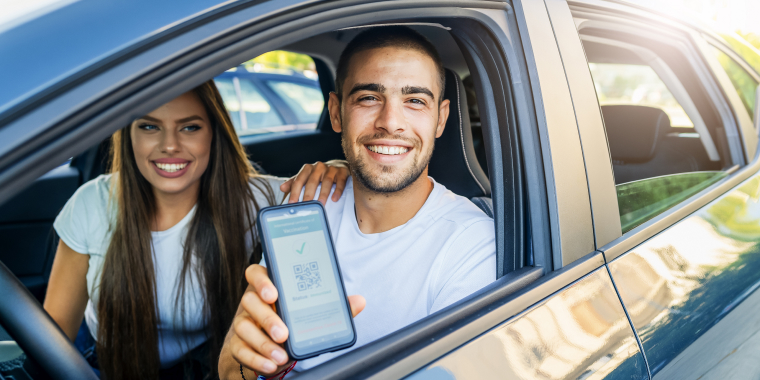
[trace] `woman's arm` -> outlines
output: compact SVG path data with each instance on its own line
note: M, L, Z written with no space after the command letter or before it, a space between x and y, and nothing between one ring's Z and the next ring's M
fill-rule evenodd
M89 267L89 255L79 253L73 250L60 240L55 256L44 302L44 308L69 338L72 342L75 340L83 318L88 299L86 275Z
M287 203L298 202L302 189L304 193L303 200L313 200L318 186L321 185L321 188L318 200L325 205L333 184L337 185L332 197L333 202L338 200L345 188L350 171L347 162L343 160L332 160L325 163L319 162L312 164L305 164L296 176L289 179L279 187L285 193L291 192Z

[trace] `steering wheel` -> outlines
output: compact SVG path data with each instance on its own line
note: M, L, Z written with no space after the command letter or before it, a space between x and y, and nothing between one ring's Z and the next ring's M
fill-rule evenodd
M68 379L99 380L93 370L64 333L32 295L6 266L0 261L0 293L2 297L0 304L0 323L26 354L34 360L51 378L63 380Z

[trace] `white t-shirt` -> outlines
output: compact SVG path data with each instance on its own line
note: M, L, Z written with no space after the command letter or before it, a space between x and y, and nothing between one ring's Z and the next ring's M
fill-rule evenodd
M347 295L363 295L366 300L366 307L354 320L357 333L357 343L351 348L298 362L295 369L301 372L351 350L362 346L442 309L496 280L495 229L493 220L466 198L458 196L430 178L435 186L423 206L410 221L389 231L373 234L362 234L356 219L354 193L350 177L344 193L337 203L330 200L325 207Z
M195 212L195 206L179 223L164 231L152 232L153 253L158 311L159 348L161 367L166 368L176 364L188 352L207 340L202 308L205 299L204 292L192 270L188 271L188 275L185 281L184 310L185 317L184 324L175 304L188 226ZM89 300L85 312L85 319L93 337L97 340L97 304L100 280L106 252L110 244L117 208L115 202L109 200L112 175L100 176L82 185L68 201L54 222L54 227L61 240L76 252L89 255L89 268L86 276ZM277 202L284 197L278 186L285 180L274 177L264 176L272 188ZM265 196L256 187L251 186L254 195L260 207L270 206Z

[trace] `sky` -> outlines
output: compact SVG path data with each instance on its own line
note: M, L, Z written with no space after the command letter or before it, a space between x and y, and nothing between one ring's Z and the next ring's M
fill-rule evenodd
M752 33L760 36L760 0L659 0L654 3L650 3L653 7L672 12L682 12L701 19L710 23L719 31L725 32L738 30L747 33Z

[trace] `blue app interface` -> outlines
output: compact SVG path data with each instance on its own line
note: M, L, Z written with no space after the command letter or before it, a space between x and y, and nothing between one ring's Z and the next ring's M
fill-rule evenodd
M294 347L308 348L312 351L319 349L311 346L323 346L327 347L343 342L353 336L335 266L329 252L327 231L323 227L323 217L318 210L304 207L294 213L284 210L280 213L271 213L266 218L271 253L276 263L272 269L277 271L281 282L281 299L290 317L291 343Z

